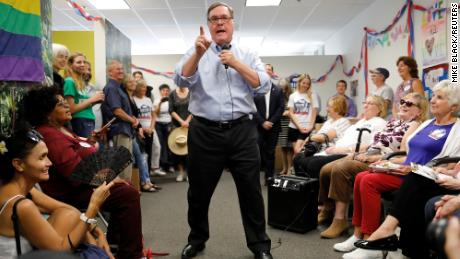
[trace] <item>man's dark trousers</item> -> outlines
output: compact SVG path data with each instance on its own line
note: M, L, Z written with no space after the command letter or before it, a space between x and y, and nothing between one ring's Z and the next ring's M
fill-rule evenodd
M188 201L189 206L188 215L188 220L191 230L188 240L191 245L204 244L209 238L209 232L208 211L211 198L224 168L228 167L234 179L237 189L241 211L243 224L245 230L247 245L253 253L260 251L269 251L271 242L266 233L266 227L263 198L261 192L259 173L260 162L256 126L254 122L248 119L228 127L221 127L209 124L195 118L191 120L188 136L188 154L189 158L188 173L189 180Z
M275 158L275 151L279 133L279 128L273 128L269 130L266 130L261 127L258 127L259 139L258 144L259 142L260 153L261 157L262 165L265 165L265 179L267 179L274 176Z

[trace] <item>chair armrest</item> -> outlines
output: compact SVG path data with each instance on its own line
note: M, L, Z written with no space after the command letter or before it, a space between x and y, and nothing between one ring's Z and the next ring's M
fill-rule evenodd
M408 154L407 153L406 151L398 151L391 153L387 154L382 157L382 160L388 160L394 157L400 156L404 156Z
M432 167L444 164L453 163L458 163L456 162L460 161L460 157L444 157L440 158L434 159L430 161L425 166Z

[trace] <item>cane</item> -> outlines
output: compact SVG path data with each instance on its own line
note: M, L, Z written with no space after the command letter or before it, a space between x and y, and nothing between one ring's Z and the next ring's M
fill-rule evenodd
M363 131L367 131L367 132L371 133L371 130L367 128L358 128L355 130L359 131L358 137L356 145L354 154L353 155L353 160L355 157L357 153L358 155L360 148L362 135L363 133Z

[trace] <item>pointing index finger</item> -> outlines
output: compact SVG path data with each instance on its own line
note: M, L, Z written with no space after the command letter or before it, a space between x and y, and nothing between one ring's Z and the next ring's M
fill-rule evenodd
M200 36L204 36L205 34L203 26L200 26Z

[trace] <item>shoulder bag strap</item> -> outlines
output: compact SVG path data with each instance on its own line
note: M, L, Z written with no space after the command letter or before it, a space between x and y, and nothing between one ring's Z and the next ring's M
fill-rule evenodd
M20 239L19 226L19 220L17 214L16 208L18 203L23 200L27 198L23 197L19 199L15 201L15 202L13 205L13 210L11 218L13 222L16 245L16 249L17 253L18 256L22 254L21 249Z

